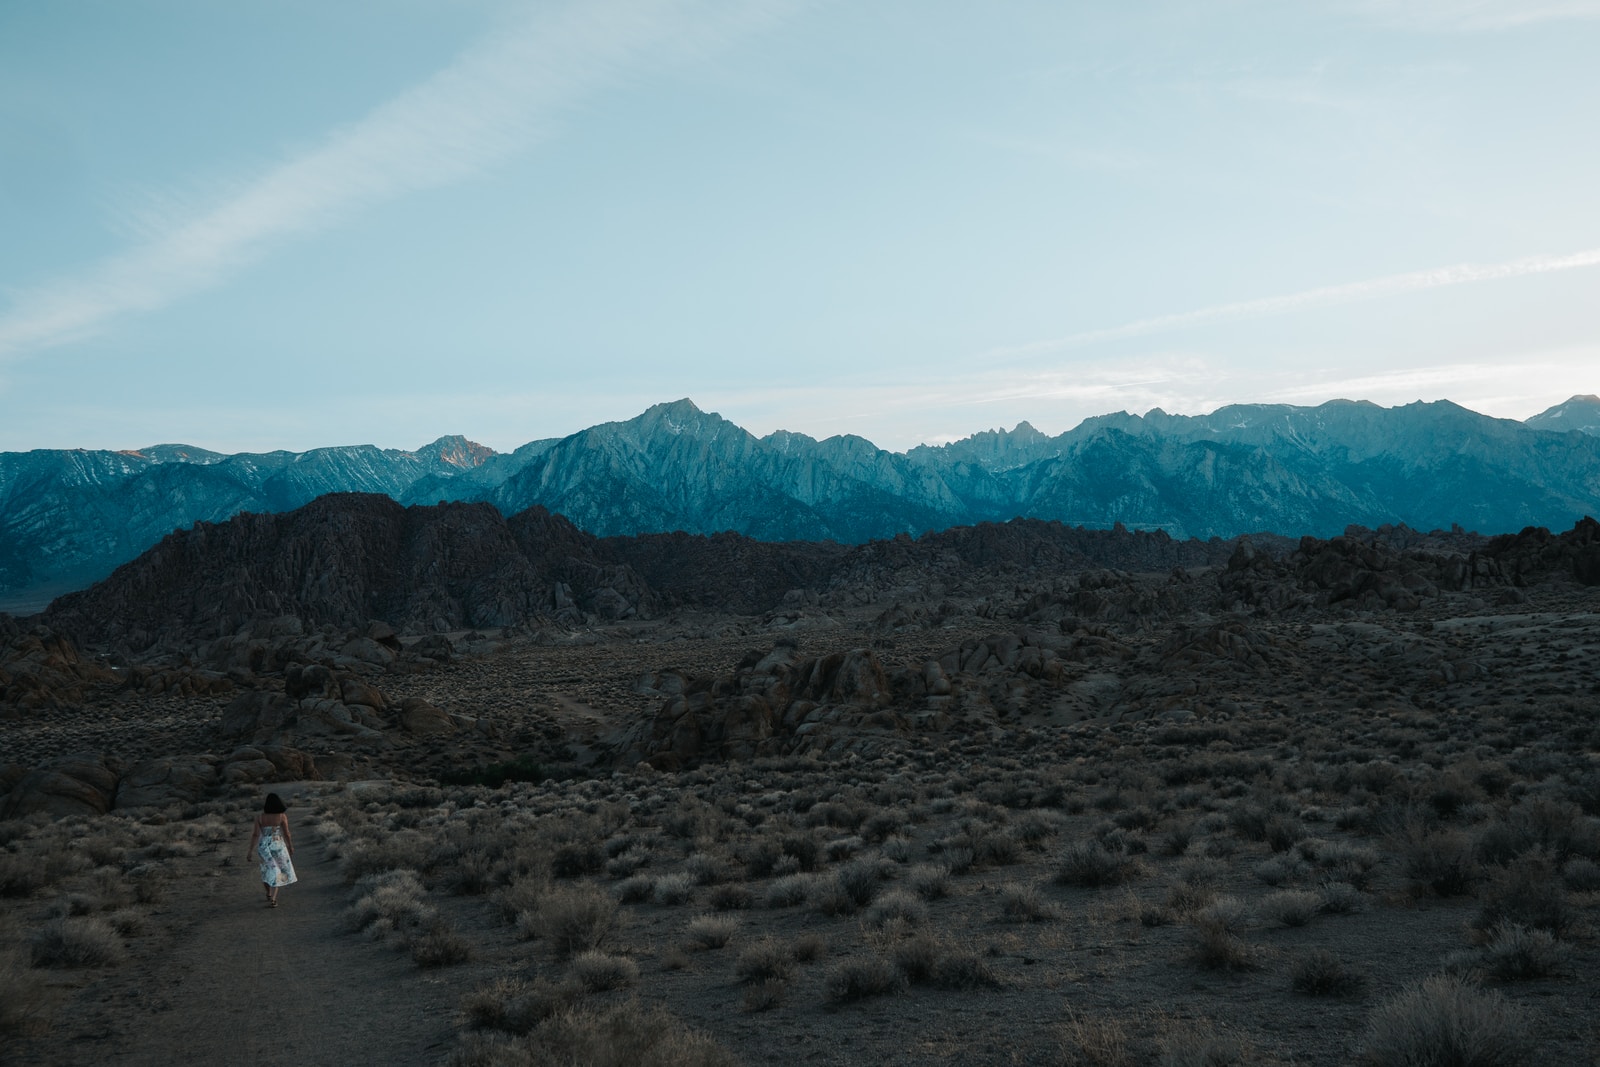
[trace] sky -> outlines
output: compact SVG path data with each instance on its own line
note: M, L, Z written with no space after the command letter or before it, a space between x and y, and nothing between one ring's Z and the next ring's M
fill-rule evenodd
M284 0L245 5L199 0L0 0L0 450L188 443L224 452L364 443L407 449L455 432L504 451L686 397L754 432L854 433L895 451L1027 421L1051 434L1112 410L1202 414L1226 403L1450 400L1493 416L1522 419L1600 384L1600 0L1130 0L1126 3L908 0L537 0Z

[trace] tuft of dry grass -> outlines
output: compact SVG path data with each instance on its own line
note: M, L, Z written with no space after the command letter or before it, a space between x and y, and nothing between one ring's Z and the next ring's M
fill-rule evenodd
M567 888L555 888L544 896L532 921L532 930L548 944L559 958L569 958L580 952L600 948L614 932L617 924L617 903L610 895L591 885L578 885Z
M684 947L691 950L712 950L724 947L739 928L740 922L737 917L726 915L702 915L694 918L685 926Z
M1410 1067L1460 1064L1475 1067L1521 1067L1532 1062L1533 1044L1525 1019L1501 994L1479 990L1457 977L1439 975L1408 988L1380 1006L1371 1016L1361 1050L1361 1062L1371 1067Z
M530 1030L525 1037L514 1040L478 1035L462 1044L448 1062L454 1067L500 1067L504 1065L581 1064L585 1067L736 1067L738 1060L707 1035L690 1029L661 1007L645 1007L632 1001L608 1007L572 1006L553 1013Z
M434 968L454 965L469 961L473 955L472 944L445 921L435 921L425 932L410 939L410 948L412 959L419 967Z
M1127 1029L1120 1020L1104 1016L1092 1016L1070 1009L1063 1021L1055 1027L1060 1061L1064 1067L1135 1067L1136 1061Z
M1325 949L1314 949L1295 959L1291 967L1291 987L1295 992L1309 996L1343 996L1355 994L1365 987L1367 979L1365 974L1347 965L1332 951Z
M1058 884L1095 888L1125 883L1143 874L1143 868L1135 858L1122 849L1111 849L1098 840L1089 839L1075 842L1064 847L1058 856L1054 878Z
M1257 911L1264 920L1287 927L1302 927L1308 924L1321 909L1322 897L1313 891L1292 890L1283 890L1267 895L1257 904Z
M836 1003L846 1003L899 992L907 985L904 975L891 961L878 956L868 956L845 960L834 966L826 977L825 988L828 999Z
M117 932L102 919L86 917L68 917L52 920L29 936L30 963L33 967L78 968L112 966L122 963L126 957L125 947Z
M735 963L735 974L743 983L750 984L771 981L784 982L793 970L794 956L788 948L771 938L765 938L748 946L740 952Z
M609 991L627 987L636 983L639 976L639 969L636 962L628 957L591 950L577 954L572 960L573 976L585 991L591 993Z
M775 979L766 979L747 986L742 998L741 1009L749 1014L770 1010L780 1005L787 990L786 982Z

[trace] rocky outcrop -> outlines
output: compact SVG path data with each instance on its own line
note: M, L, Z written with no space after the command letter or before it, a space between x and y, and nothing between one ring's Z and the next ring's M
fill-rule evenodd
M1217 579L1223 607L1273 613L1296 607L1331 607L1352 609L1413 611L1444 593L1483 589L1514 602L1520 595L1515 588L1533 581L1574 579L1586 585L1600 584L1600 523L1586 516L1570 530L1558 535L1542 528L1528 528L1515 535L1485 538L1463 532L1420 534L1405 527L1352 528L1343 536L1326 540L1303 537L1293 552L1277 557L1258 550L1249 539L1241 539Z
M39 708L55 708L81 703L92 687L122 683L114 671L91 660L85 660L71 640L49 629L37 626L25 632L16 632L0 649L0 718Z
M0 782L9 781L10 787L0 799L0 820L40 813L54 817L74 815L102 815L112 808L119 780L120 764L96 754L89 753L64 757L37 768L30 769L10 765L0 772Z
M706 761L806 752L828 755L876 752L896 737L976 733L1048 721L1069 722L1110 713L1116 700L1108 698L1104 669L1132 658L1132 650L1097 627L1083 628L1074 619L1069 632L1020 630L963 642L940 655L909 666L886 667L876 652L868 649L843 650L816 657L801 657L792 645L781 644L767 653L752 652L730 676L706 677L675 671L658 672L640 679L637 691L659 699L655 713L611 742L611 758L624 765L646 762L660 769L675 769Z
M150 806L164 807L176 803L191 803L202 799L218 782L218 760L208 755L162 757L141 762L129 768L118 780L112 806L119 808Z
M1484 548L1480 555L1494 564L1499 571L1519 583L1547 575L1570 575L1582 584L1588 586L1600 585L1600 522L1586 515L1572 529L1555 536L1544 528L1527 528L1516 534L1494 538Z
M576 621L650 613L653 607L647 585L624 565L595 560L591 540L548 512L508 520L484 503L405 508L382 496L339 494L284 514L244 514L219 525L201 523L172 535L92 589L59 599L44 617L83 641L142 651L160 647L191 648L198 640L232 639L226 650L210 649L208 657L228 656L233 665L257 670L268 646L235 640L248 627L257 643L279 635L259 631L273 620L298 620L303 632L331 626L340 636L369 629L379 619L392 640L370 636L343 637L336 653L343 658L382 666L394 659L393 629L422 632L520 624L558 614L557 601L565 597ZM572 544L591 549L583 559L568 555Z

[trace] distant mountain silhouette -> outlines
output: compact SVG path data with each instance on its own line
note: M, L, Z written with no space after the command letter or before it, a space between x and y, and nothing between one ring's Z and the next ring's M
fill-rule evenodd
M854 435L819 440L782 430L760 438L685 399L652 407L638 417L500 453L455 436L410 452L365 446L226 456L183 445L162 445L134 452L58 451L0 453L0 608L35 611L51 595L100 579L174 530L247 512L285 512L330 492L380 493L405 504L484 501L509 516L539 504L595 536L733 531L763 541L834 541L846 544L1023 516L1097 528L1159 529L1180 540L1262 531L1330 536L1351 524L1403 523L1421 529L1461 526L1492 534L1536 525L1559 529L1600 510L1600 399L1578 396L1523 423L1486 417L1445 401L1384 408L1367 402L1335 401L1316 407L1234 405L1197 417L1120 413L1093 418L1055 437L1029 426L986 431L952 444L889 453Z

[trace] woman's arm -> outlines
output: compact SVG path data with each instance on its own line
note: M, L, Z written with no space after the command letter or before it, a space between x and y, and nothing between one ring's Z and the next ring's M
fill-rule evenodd
M294 848L287 814L282 817L282 827L286 846L292 859L294 852Z

